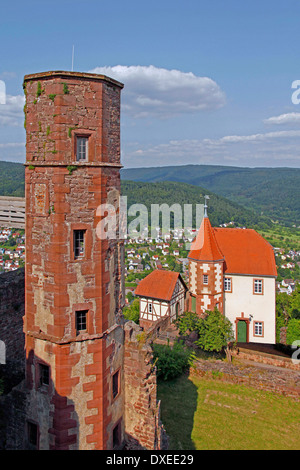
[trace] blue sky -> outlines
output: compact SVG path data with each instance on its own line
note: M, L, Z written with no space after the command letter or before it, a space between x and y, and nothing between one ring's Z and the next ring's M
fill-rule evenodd
M105 73L123 82L121 131L122 147L122 162L125 167L141 167L191 164L207 164L258 167L299 167L300 131L300 103L292 102L293 82L300 80L300 2L296 0L275 1L199 0L154 0L150 2L132 0L108 2L99 0L17 1L1 4L0 31L0 79L6 88L6 104L0 104L0 160L25 162L25 134L22 115L24 102L22 83L25 74L50 70L71 70L73 44L75 49L74 70Z

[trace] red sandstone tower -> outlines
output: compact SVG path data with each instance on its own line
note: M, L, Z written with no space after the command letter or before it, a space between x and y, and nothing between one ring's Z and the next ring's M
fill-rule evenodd
M100 220L96 210L101 204L110 203L118 210L120 187L120 95L123 84L101 75L59 71L28 75L23 79L26 98L25 123L27 140L26 149L26 308L24 323L26 342L26 386L27 390L26 439L28 448L47 449L117 449L124 439L124 378L123 371L124 337L120 322L120 315L124 297L121 272L123 245L118 239L100 239L95 229Z
M214 310L215 306L222 314L224 310L223 278L224 264L224 256L219 247L207 214L207 205L205 205L205 214L196 238L192 244L188 257L189 261L189 282L190 294L188 310L195 312L199 315L204 314L206 310Z

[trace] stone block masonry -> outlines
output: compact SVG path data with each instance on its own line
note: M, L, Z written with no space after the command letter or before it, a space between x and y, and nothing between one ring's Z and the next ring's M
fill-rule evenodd
M99 215L97 209L103 204L114 205L115 213L119 214L120 176L120 93L123 85L107 77L101 75L54 71L26 76L24 80L26 143L25 195L26 203L26 229L25 308L24 325L25 347L25 379L5 397L7 409L5 449L74 450L120 450L131 435L144 449L160 449L162 444L162 430L159 418L159 406L156 401L156 377L150 353L129 331L122 314L125 299L124 278L124 248L122 240L98 236L97 228L103 214Z
M108 202L118 207L120 188L120 93L123 85L105 76L70 72L46 72L25 77L26 157L25 185L26 211L26 310L24 326L26 341L26 387L28 392L27 421L38 428L40 449L71 449L102 450L116 448L124 442L124 410L123 371L124 337L120 320L124 297L122 262L123 243L118 240L99 239L96 230L101 217L97 215L97 207ZM117 370L120 376L120 392L114 397L112 378ZM83 323L78 323L78 315L84 318ZM46 372L47 384L42 382Z
M136 439L144 449L153 450L166 448L167 444L167 440L165 432L160 419L160 405L157 401L157 392L156 369L153 363L153 351L151 345L153 339L151 335L144 332L143 329L130 320L125 325L125 357L124 361L125 383L125 418L127 439Z

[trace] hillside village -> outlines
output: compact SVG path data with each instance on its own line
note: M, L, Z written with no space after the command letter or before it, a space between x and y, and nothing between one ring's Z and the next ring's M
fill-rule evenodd
M145 240L132 238L125 241L125 279L126 293L131 292L133 293L140 280L149 274L153 269L163 269L180 272L185 282L188 282L188 261L187 256L191 242L195 237L198 231L191 229L185 232L177 230L170 230L170 233L163 236L157 228L157 239L146 238ZM295 286L300 282L300 250L295 250L287 248L273 247L278 271L278 276L276 286L277 292L285 292L289 294L295 290ZM222 227L234 227L234 223L219 225ZM129 295L130 300L133 297Z
M155 269L163 269L180 272L185 282L188 282L188 261L187 256L191 242L195 238L197 231L194 229L189 229L184 234L183 230L172 230L163 236L158 227L156 239L146 238L147 239L135 238L131 238L125 241L125 281L126 293L133 292L139 281ZM14 271L25 265L25 230L0 227L0 274L5 272ZM295 290L295 286L300 282L300 250L296 250L278 247L274 247L275 258L278 270L278 277L276 285L277 292L285 292L290 294ZM222 227L234 227L234 222L220 225Z
M8 228L0 228L0 274L4 272L14 271L21 267L23 267L25 263L25 235L24 230L19 230Z

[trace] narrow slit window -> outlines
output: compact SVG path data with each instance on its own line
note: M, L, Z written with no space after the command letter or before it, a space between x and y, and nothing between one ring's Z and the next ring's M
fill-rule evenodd
M113 448L116 448L120 446L121 442L121 422L120 422L114 427L113 432Z
M37 449L38 447L38 428L37 424L31 422L27 422L27 436L28 444L30 449Z
M149 303L148 306L148 313L152 313L152 303Z
M82 136L77 136L76 141L76 161L87 161L88 159L88 137Z
M208 282L208 275L203 275L203 284L206 284L207 286Z
M117 397L119 393L119 371L118 371L113 374L112 382L113 388L113 399Z
M85 254L85 230L74 230L74 258L76 259L83 258Z
M85 310L81 311L76 311L76 315L75 313L76 319L76 331L77 335L81 333L82 332L87 330L87 318L88 310Z
M40 387L45 386L49 386L50 380L50 371L49 366L48 366L44 364L39 364L39 381Z

